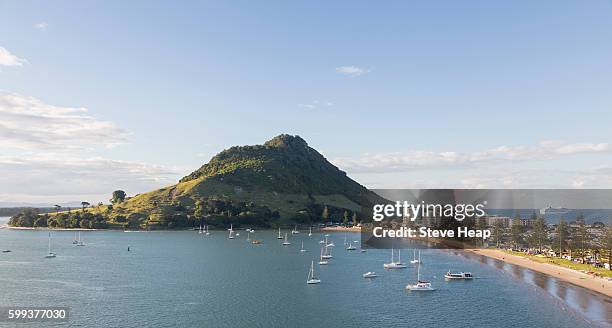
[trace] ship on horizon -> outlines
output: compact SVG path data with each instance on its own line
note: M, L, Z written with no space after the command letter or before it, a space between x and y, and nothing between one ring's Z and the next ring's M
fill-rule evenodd
M551 205L548 206L548 207L540 209L540 213L541 215L550 214L562 214L567 213L571 210L570 209L562 207L556 208Z

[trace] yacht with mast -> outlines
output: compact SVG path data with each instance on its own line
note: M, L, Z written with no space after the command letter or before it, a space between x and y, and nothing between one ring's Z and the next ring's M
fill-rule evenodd
M292 245L291 244L288 240L288 235L289 234L285 233L284 242L281 244L284 246Z
M307 252L306 248L305 250L304 247L304 242L302 239L300 252Z
M411 264L420 264L421 262L420 249L419 252L418 258L417 260L416 254L416 250L415 248L413 256L413 260L410 261Z
M322 246L321 251L319 265L327 265L329 263L324 257L324 250Z
M44 257L47 258L55 258L56 256L56 254L52 252L51 247L51 232L49 232L48 237L48 254Z
M229 229L228 228L229 233L228 238L230 239L234 239L234 234L233 225L232 223Z
M81 233L79 230L78 235L78 240L76 246L85 246L85 245L81 238Z
M324 249L324 254L322 256L323 259L330 259L334 257L332 255L329 247L325 246Z
M392 247L391 257L391 261L390 263L386 263L382 266L386 269L402 269L407 268L407 266L401 262L401 250L398 250L398 260L396 263L394 256L394 250Z
M283 239L282 235L281 237L281 232L280 225L278 229L278 234L277 239Z
M417 264L417 279L416 283L412 284L407 284L405 288L408 290L413 291L431 291L436 290L432 287L431 282L427 281L420 280L420 264Z
M315 277L314 270L314 261L311 261L311 265L310 270L308 275L307 284L318 284L322 281L321 280Z

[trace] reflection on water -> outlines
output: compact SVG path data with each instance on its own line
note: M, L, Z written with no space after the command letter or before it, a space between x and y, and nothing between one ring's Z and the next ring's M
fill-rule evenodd
M486 257L482 255L466 252L456 252L454 253L484 264L491 265L508 273L520 282L524 282L536 286L550 295L559 301L561 308L567 308L574 311L579 315L583 315L593 321L594 324L607 327L612 327L612 300L608 297L581 287L576 286L551 276L496 259Z

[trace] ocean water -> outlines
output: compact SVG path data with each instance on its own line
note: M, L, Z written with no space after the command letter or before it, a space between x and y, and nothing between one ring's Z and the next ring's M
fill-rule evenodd
M415 269L385 270L381 266L391 258L389 250L347 251L343 248L344 233L330 234L336 245L330 265L317 265L322 234L317 233L310 237L303 233L289 238L293 245L284 247L274 231L256 231L255 238L263 240L261 246L247 243L245 230L233 241L222 231L213 231L209 237L190 231L141 232L95 231L82 233L86 247L73 246L74 232L53 231L53 249L58 258L46 259L47 231L16 231L0 228L0 249L11 249L12 253L0 253L0 306L67 306L71 308L69 323L47 323L47 326L146 327L397 327L612 327L612 304L609 298L531 271L468 253L440 250L422 250L422 278L431 280L437 291L420 293L405 291L404 286L415 279ZM480 278L473 281L444 282L443 275L448 269L470 271ZM311 260L315 260L315 272L323 283L309 286L305 283ZM375 270L380 277L370 280L362 278L362 273ZM413 252L404 249L402 256L403 262L409 262ZM302 239L309 252L299 253ZM349 234L349 240L359 240L359 234Z

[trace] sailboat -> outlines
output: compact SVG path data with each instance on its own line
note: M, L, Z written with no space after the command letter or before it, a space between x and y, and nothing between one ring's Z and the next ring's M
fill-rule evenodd
M321 249L320 260L319 264L322 265L326 265L329 263L326 259L325 261L324 254L323 246Z
M420 264L421 263L417 264L417 279L416 283L412 284L407 284L405 288L408 290L413 291L431 291L436 290L431 286L431 282L427 281L424 281L420 280Z
M74 245L78 244L77 236L77 232L75 232L75 236L73 241L72 244L76 244Z
M294 229L290 232L293 234L299 234L299 230L297 229L297 225L295 225Z
M208 229L208 225L206 225L205 228L205 233L206 235L210 235L210 233Z
M197 233L202 234L203 232L203 228L201 223L199 227L199 232Z
M413 256L413 260L410 261L411 264L419 264L421 263L420 254L420 249L419 251L419 255L417 260L416 254L416 250L415 248Z
M325 246L324 249L325 251L323 255L322 256L323 259L329 259L333 258L332 253L331 255L331 251L330 251L328 246Z
M308 235L309 237L312 236L312 226L310 226L309 229L309 234Z
M288 241L288 237L286 232L285 234L284 241L282 244L283 246L287 246L292 244Z
M250 241L250 232L252 231L248 230L247 231L247 239L245 240Z
M305 250L304 247L304 242L302 239L300 252L307 252L306 248Z
M229 233L228 238L230 239L234 239L234 236L233 225L232 223L229 230L228 228Z
M283 239L283 237L281 235L281 230L279 226L278 230L278 234L277 239Z
M311 261L311 265L310 270L308 275L307 284L318 284L322 281L314 276L314 261Z
M349 251L356 250L356 249L355 245L354 247L351 241L346 249L347 250Z
M51 251L51 234L49 231L48 250L48 254L44 257L47 258L55 258L56 256L56 254Z
M85 246L85 245L81 239L81 233L79 230L78 235L78 241L76 245L77 246Z
M401 250L398 250L398 260L399 261L395 262L394 255L394 250L392 247L391 257L391 261L390 263L386 263L382 266L386 269L403 269L408 267L405 264L401 263Z
M326 233L325 238L325 246L328 247L333 247L336 245L332 242L329 242L328 244L328 236Z

